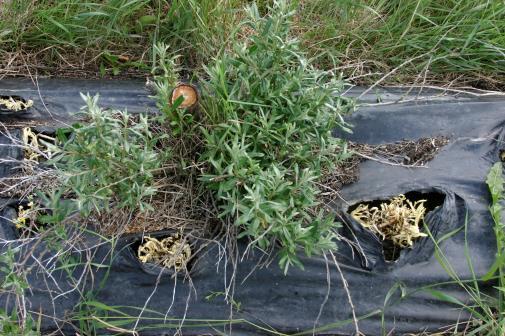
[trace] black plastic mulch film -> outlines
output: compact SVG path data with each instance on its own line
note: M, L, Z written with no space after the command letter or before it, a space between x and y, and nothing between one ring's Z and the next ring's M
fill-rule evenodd
M416 100L411 102L362 107L346 119L354 126L352 134L334 134L359 143L380 144L424 137L447 136L450 141L425 168L408 168L369 161L361 162L359 181L344 187L340 194L345 201L335 205L335 210L343 222L342 232L353 244L342 243L336 255L348 284L357 317L364 316L384 307L386 297L399 282L410 290L451 280L435 258L433 241L429 238L420 238L411 249L403 249L395 262L386 262L380 241L350 217L347 210L360 202L386 199L409 192L435 199L435 207L424 219L436 240L466 224L467 243L476 276L485 275L494 259L495 245L492 222L488 212L489 198L485 180L491 165L498 160L503 146L505 111L505 100L497 98L446 97ZM238 264L234 292L235 309L217 295L214 299L205 298L210 294L223 292L230 279L232 266L224 267L220 248L216 245L209 245L191 267L192 286L186 281L150 270L137 259L131 245L136 240L128 236L118 243L105 286L97 287L106 270L98 269L86 287L95 290L95 300L111 306L127 306L142 307L166 314L168 318L186 319L183 335L216 334L220 331L229 330L230 325L205 323L192 327L193 319L220 320L237 319L242 319L252 322L232 324L232 333L238 335L269 334L257 326L288 334L306 331L310 334L337 334L348 335L354 332L353 323L338 323L353 318L347 296L336 268L330 263L330 288L327 277L327 263L323 257L301 258L306 270L291 268L286 276L275 263L251 272L261 255L255 252ZM83 104L78 92L100 93L102 107L126 108L130 113L155 111L155 106L141 81L110 81L40 80L36 87L31 81L17 79L0 81L0 96L17 95L34 102L30 110L15 117L1 115L0 120L6 124L31 123L51 127L70 122L74 114ZM467 313L420 290L401 299L397 290L390 299L385 312L386 330L399 334L441 330L468 317ZM26 291L27 309L57 318L42 318L42 330L70 334L76 333L71 324L58 323L74 310L80 299L78 292L72 291L53 300L56 280L60 293L70 289L64 271L54 271L51 279L34 271L27 276L32 290ZM465 255L465 229L441 242L441 249L462 280L473 279ZM10 218L16 217L16 200L1 199L0 235L2 239L16 239ZM381 335L381 313L359 321L360 331L368 335ZM8 139L0 137L1 158L20 158L22 149L8 146ZM470 298L458 285L445 285L442 290L464 302ZM110 245L101 245L94 253L94 258L99 261L108 259ZM382 102L392 102L402 95L403 91L382 91ZM152 328L141 331L140 335L158 335L175 329ZM13 300L2 294L0 307L12 306ZM2 164L0 172L4 177L12 171L8 164ZM362 96L362 101L374 102L375 94ZM483 284L484 290L492 291L493 282ZM356 88L347 94L357 95L364 90ZM146 327L150 323L142 319L137 326ZM35 247L33 254L42 253L43 247ZM247 242L239 242L239 248L243 250ZM30 243L25 243L24 249L30 248ZM135 316L139 311L129 311Z

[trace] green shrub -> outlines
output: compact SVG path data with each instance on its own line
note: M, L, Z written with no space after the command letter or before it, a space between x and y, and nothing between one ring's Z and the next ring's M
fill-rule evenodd
M98 105L98 96L93 97L82 95L87 105L83 110L87 123L83 125L77 124L70 129L71 135L69 139L64 138L62 148L57 148L58 153L52 162L62 174L63 178L62 184L66 190L75 195L77 207L82 214L88 214L93 210L108 210L110 201L115 201L118 207L144 210L150 208L144 198L155 194L154 177L155 171L160 169L165 156L170 154L167 148L163 154L156 150L156 145L160 137L155 135L150 131L148 117L143 115L138 115L138 121L134 121L126 112L101 109ZM59 135L60 139L63 133L60 129Z
M230 216L242 230L241 236L249 236L262 250L270 247L276 242L280 244L280 265L286 271L291 264L302 266L295 254L297 247L302 247L308 255L335 248L334 241L337 224L332 216L316 210L319 190L316 183L324 169L329 169L346 154L340 150L339 142L331 136L331 131L337 127L346 128L340 114L347 109L348 104L339 95L344 83L331 73L315 70L300 49L298 41L290 37L291 20L293 13L285 1L278 1L270 11L270 15L261 18L255 5L249 8L250 19L242 23L249 35L243 43L236 42L231 51L219 56L212 66L206 68L208 79L205 85L205 98L204 107L208 126L204 131L205 149L201 159L209 163L209 171L201 179L215 190L221 205L221 216Z

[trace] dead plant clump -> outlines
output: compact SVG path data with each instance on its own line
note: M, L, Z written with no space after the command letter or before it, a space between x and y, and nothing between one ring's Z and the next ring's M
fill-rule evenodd
M420 200L413 202L406 198L405 195L400 195L385 202L381 203L379 207L371 207L367 204L361 204L351 212L352 217L365 228L380 236L384 240L390 240L397 246L401 248L412 247L414 240L428 235L419 231L419 224L423 221L426 211L424 204L427 200Z
M15 98L17 97L0 96L0 107L4 107L6 109L10 111L17 112L25 110L34 105L32 100L25 101L21 99Z
M138 257L141 262L146 263L153 263L165 267L169 269L173 269L177 272L185 269L192 255L191 247L189 243L185 241L180 233L175 233L175 234L167 237L160 240L154 237L145 237L144 242L138 247Z
M56 140L55 138L40 132L35 132L32 128L28 127L24 127L22 130L22 138L23 144L25 148L25 160L32 161L36 163L43 159L47 159L51 158L52 154L51 147L54 147L56 144Z

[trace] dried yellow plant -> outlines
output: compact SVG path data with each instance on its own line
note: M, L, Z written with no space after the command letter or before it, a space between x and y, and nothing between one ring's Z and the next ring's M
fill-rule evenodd
M29 100L25 102L21 100L15 99L11 97L1 98L0 96L0 105L3 105L9 110L16 112L28 109L29 107L33 106L33 101Z
M141 262L146 263L154 263L167 268L171 268L177 271L185 268L191 257L191 249L189 244L183 240L181 236L177 233L172 236L159 240L154 237L145 237L145 242L138 248L138 257Z
M426 211L424 204L427 200L420 200L413 202L409 200L404 195L400 195L385 202L381 203L379 207L370 207L366 204L361 204L351 213L352 217L364 227L381 236L383 240L390 240L396 245L400 247L412 247L414 239L427 236L425 233L420 232L419 225L424 218Z
M31 161L38 162L44 153L49 159L52 155L51 148L56 142L55 138L39 133L34 132L30 127L26 127L22 129L22 138L25 149L25 159Z
M29 225L30 221L34 221L38 214L34 203L31 199L32 199L32 196L29 196L30 201L27 205L27 208L24 208L21 204L18 208L18 217L12 222L14 223L16 228L19 229L26 228L26 227L28 223Z

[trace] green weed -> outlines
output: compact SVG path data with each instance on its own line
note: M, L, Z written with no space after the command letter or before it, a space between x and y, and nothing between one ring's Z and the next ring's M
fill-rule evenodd
M496 239L497 249L495 261L491 267L488 273L483 280L487 281L492 279L496 279L497 283L496 289L498 290L498 295L496 303L496 308L499 319L500 329L502 334L505 333L505 225L502 220L502 216L503 208L502 203L505 198L504 188L505 180L503 177L502 167L502 163L500 162L494 164L487 178L486 182L489 188L491 196L491 200L490 212L494 222L494 230Z
M267 325L241 318L233 319L196 319L186 318L182 320L178 318L173 318L168 316L164 313L149 309L143 309L139 307L127 306L111 306L95 300L89 300L82 303L82 308L76 318L76 320L86 324L91 327L89 335L100 334L96 333L105 329L116 331L113 335L133 334L135 332L141 333L149 331L174 330L180 329L183 334L186 328L212 328L217 335L227 335L230 333L222 332L218 329L230 327L233 328L234 325L244 325L261 335L284 336L288 336L288 334L278 331ZM319 333L331 331L335 329L353 323L352 319L338 321L313 329L305 330L290 336L314 335L314 332ZM378 315L380 311L376 310L358 317L358 321ZM142 326L139 325L135 330L130 329L138 320L143 321ZM210 294L210 300L223 293ZM183 320L184 324L180 325Z
M24 275L24 273L19 274L16 270L16 261L15 256L19 251L18 249L14 249L8 248L5 252L0 255L0 271L3 275L3 280L1 285L2 291L9 291L14 293L17 295L23 295L24 291L28 288L28 284Z
M33 320L29 316L25 322L24 326L20 326L17 317L17 311L15 310L10 314L0 309L0 334L4 336L38 336L42 334L36 330L36 326Z
M205 1L191 0L173 0L171 5L159 28L158 36L156 40L170 45L181 54L185 65L197 70L221 53L232 42L231 37L237 37L234 33L239 29L238 24L243 14L243 7L247 5L249 1L239 0L209 0Z
M3 3L1 30L2 34L2 41L14 45L24 44L30 48L43 48L49 45L59 49L67 48L82 49L92 48L100 52L105 50L118 51L117 45L130 46L137 46L142 43L145 36L139 34L140 30L157 23L158 13L168 3L163 0L152 6L148 0L124 0L100 1L89 1L85 2L73 0L53 1L45 0L34 2L19 0L13 0ZM149 13L154 19L146 23L146 18Z
M0 254L0 273L3 279L2 280L0 293L4 295L7 293L12 293L19 297L24 295L24 293L29 287L24 271L18 271L18 267L16 265L16 255L19 251L18 249L8 248L4 253ZM36 336L41 334L36 331L37 327L29 314L22 321L19 317L20 313L18 305L19 301L15 300L16 304L11 313L10 314L6 311L0 308L0 334L7 336Z

